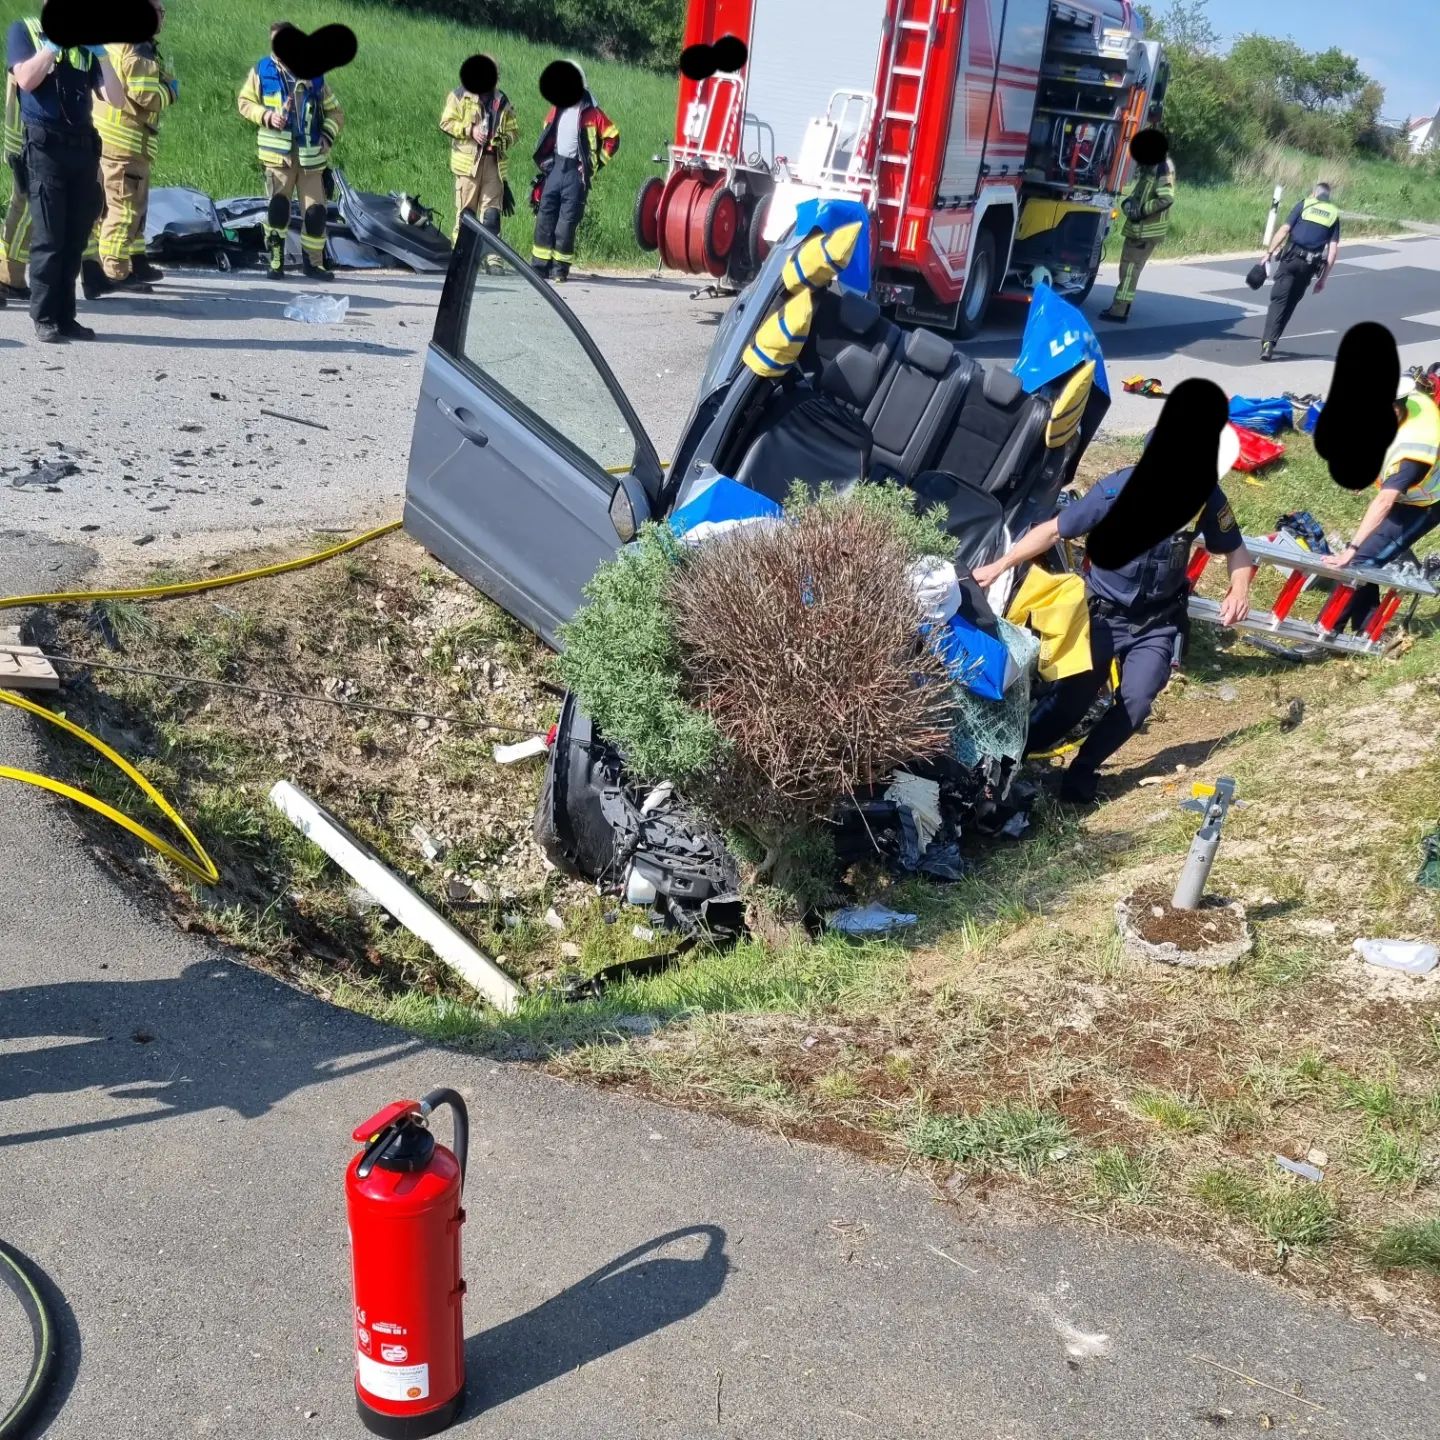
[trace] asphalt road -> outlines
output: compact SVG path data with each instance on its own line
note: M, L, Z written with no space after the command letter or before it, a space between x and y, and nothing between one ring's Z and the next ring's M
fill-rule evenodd
M474 1128L467 1242L469 1363L475 1391L463 1433L496 1437L935 1437L947 1440L1156 1440L1273 1425L1281 1435L1430 1437L1440 1349L1396 1338L1164 1244L1126 1239L1008 1203L942 1202L920 1181L824 1152L558 1083L526 1070L436 1050L287 990L146 910L85 851L63 808L27 788L6 786L0 818L0 1153L0 1233L43 1265L62 1290L66 1362L47 1436L83 1440L133 1433L169 1437L354 1436L342 1180L352 1126L389 1099L452 1083L471 1101ZM242 280L187 279L149 313L138 299L95 307L107 344L7 352L9 427L0 466L27 467L26 451L58 437L87 454L57 490L0 488L0 592L62 586L85 571L97 548L115 565L174 550L211 553L237 532L357 525L397 507L433 283L360 279L351 323L313 340ZM663 446L678 426L716 307L659 283L605 283L571 290ZM44 766L26 723L0 713L0 757L23 768ZM322 417L331 431L258 437L259 405ZM1382 291L1396 321L1415 310L1401 276ZM1305 1401L1246 1385L1206 1361L1237 1369ZM0 312L0 342L23 339L24 319ZM321 391L320 367L340 369L333 396Z

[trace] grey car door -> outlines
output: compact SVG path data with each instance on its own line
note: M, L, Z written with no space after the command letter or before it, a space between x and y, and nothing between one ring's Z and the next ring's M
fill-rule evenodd
M581 605L583 586L621 543L610 512L619 474L631 473L654 503L660 492L660 462L634 411L584 328L527 263L466 216L450 266L425 367L410 451L404 520L406 530L434 555L553 646L560 627Z

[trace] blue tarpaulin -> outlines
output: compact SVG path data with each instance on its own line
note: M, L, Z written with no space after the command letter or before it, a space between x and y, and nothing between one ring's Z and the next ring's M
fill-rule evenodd
M862 226L862 231L850 261L837 277L838 284L861 294L868 294L871 282L870 265L870 216L865 206L857 201L838 199L811 199L801 202L795 210L794 237L803 238L817 227L827 235L844 225L858 221Z
M1258 398L1235 396L1230 400L1229 417L1233 423L1266 435L1272 436L1283 430L1292 428L1294 424L1294 408L1291 401L1283 397Z
M670 515L668 522L673 532L691 544L696 544L744 524L776 519L784 514L779 504L730 478L721 476L716 478Z
M1035 287L1019 356L1012 370L1028 393L1033 393L1046 384L1067 374L1086 361L1093 360L1096 365L1095 386L1108 398L1110 393L1101 347L1095 333L1081 310L1059 296L1043 281Z

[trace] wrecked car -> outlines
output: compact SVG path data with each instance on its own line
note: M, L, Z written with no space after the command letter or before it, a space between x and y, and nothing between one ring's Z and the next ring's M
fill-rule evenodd
M754 280L722 318L673 462L663 465L629 400L582 324L520 257L466 216L447 276L427 357L411 447L404 514L404 528L432 554L550 644L582 604L587 581L649 521L667 519L717 474L782 503L797 481L842 492L864 482L892 482L913 491L919 508L941 507L960 548L956 563L974 615L993 629L995 617L967 571L1000 553L1013 535L1051 513L1109 401L1102 384L1059 392L973 360L938 332L897 328L864 292L838 285L817 290L810 333L792 370L770 379L744 360L759 327L785 293L784 268L808 235L777 245ZM722 845L670 795L661 802L626 787L622 762L571 703L554 746L535 833L554 863L647 905L671 924L713 905L730 921L737 887ZM944 777L951 793L967 793L996 830L1013 818L1006 798L1017 754L971 757L969 784ZM886 830L874 809L836 832L845 843ZM902 857L910 850L898 821L889 846ZM1043 380L1058 383L1081 363L1078 355Z

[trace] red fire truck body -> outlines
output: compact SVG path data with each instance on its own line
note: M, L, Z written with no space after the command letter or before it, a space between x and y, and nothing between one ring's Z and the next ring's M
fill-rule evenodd
M745 283L809 197L860 199L872 214L876 296L902 316L974 334L995 294L1023 295L1039 278L1076 300L1089 293L1129 165L1128 143L1137 130L1157 122L1168 73L1159 45L1144 38L1142 20L1125 0L690 0L685 35L687 46L734 34L747 43L748 61L740 72L681 82L667 175L649 180L636 198L636 237L671 267L733 285Z

